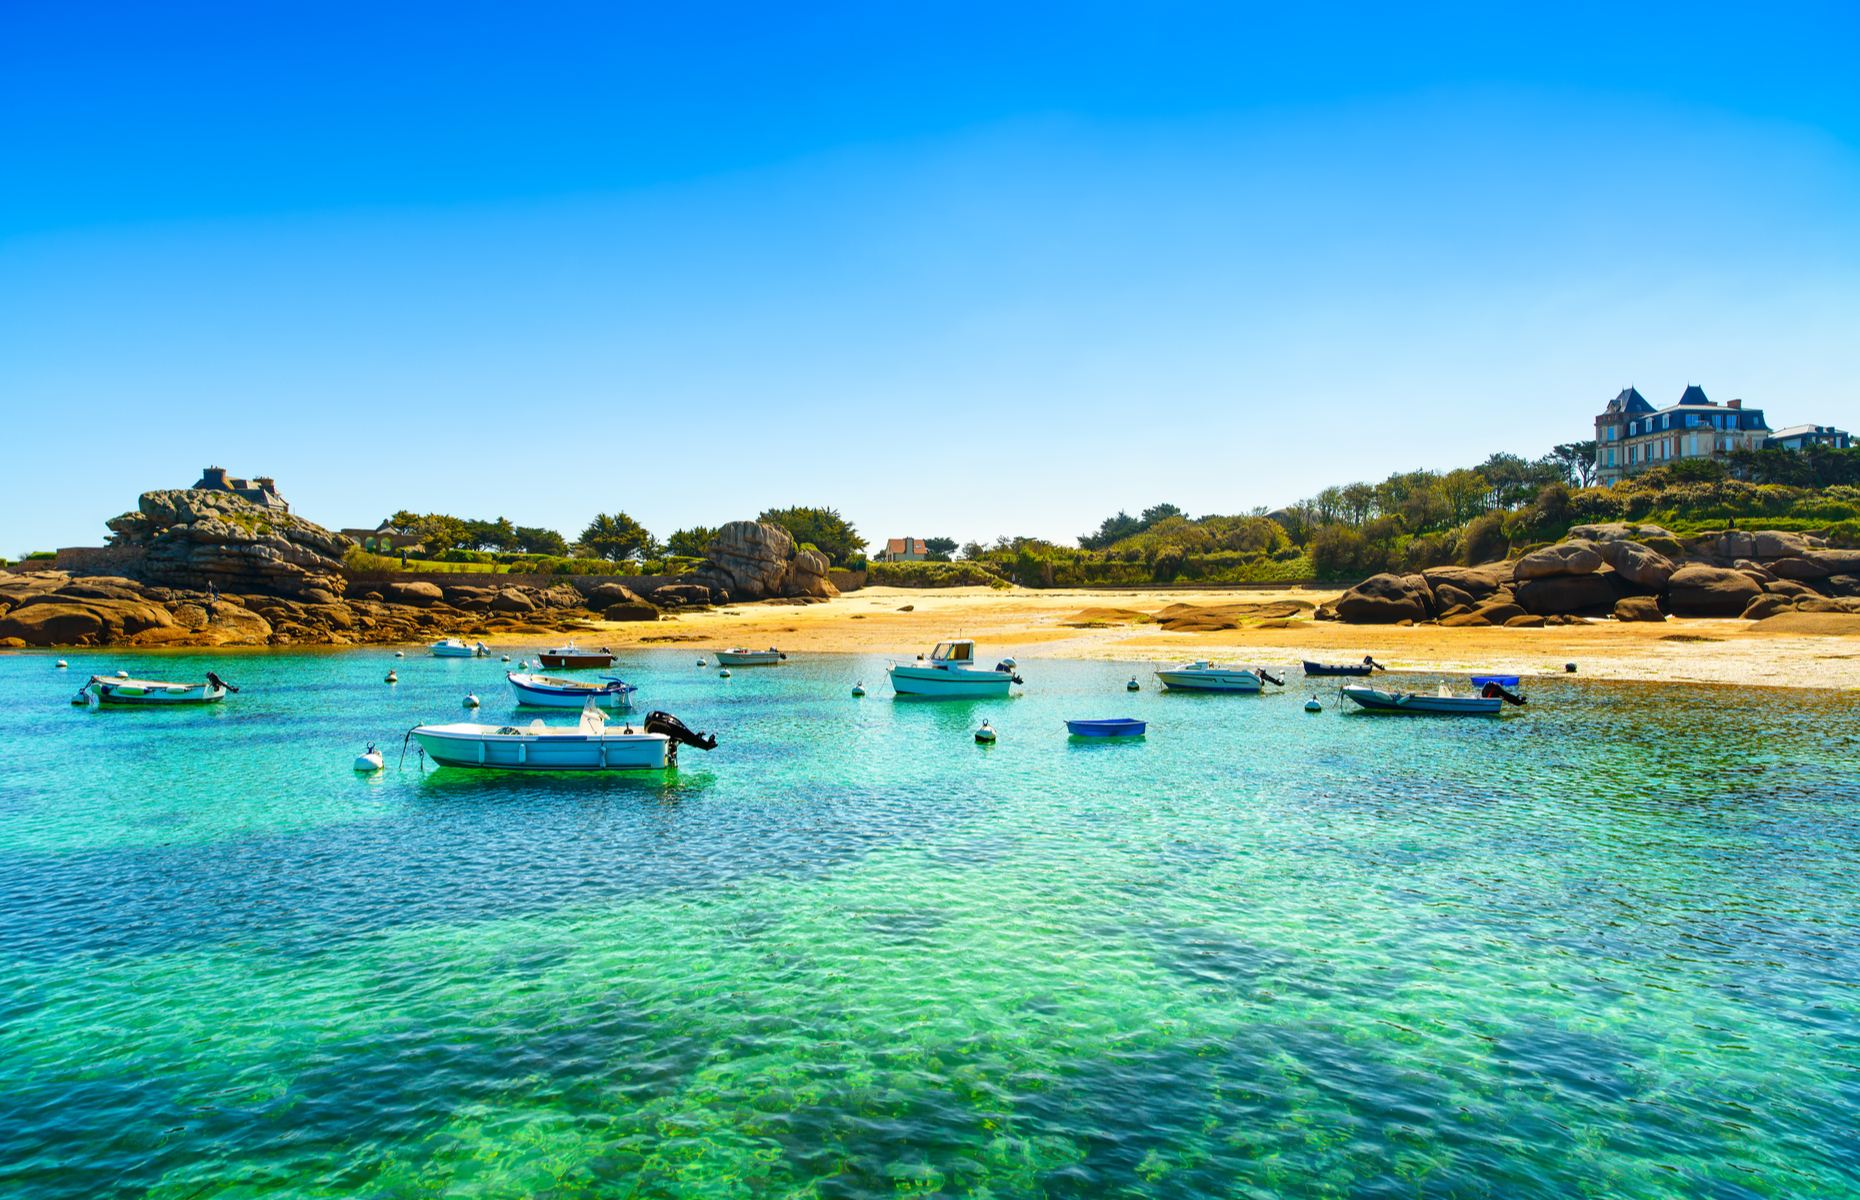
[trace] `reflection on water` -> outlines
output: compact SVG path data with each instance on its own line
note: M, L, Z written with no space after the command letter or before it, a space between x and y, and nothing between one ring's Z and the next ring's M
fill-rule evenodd
M822 658L722 680L681 651L636 655L637 714L661 707L719 734L720 748L665 774L598 776L480 772L397 761L401 733L420 720L453 721L464 690L484 697L483 721L514 717L497 660L402 660L398 687L382 686L383 653L240 655L241 694L210 710L91 712L65 704L79 672L160 671L159 656L0 657L0 740L0 817L0 1193L10 1196L308 1194L869 1195L904 1191L1026 1196L1840 1196L1860 1190L1850 1133L1860 1122L1860 910L1855 888L1860 720L1850 696L1542 681L1505 720L1349 720L1327 685L1258 697L1125 692L1129 666L1029 662L1025 695L997 701L871 703L848 696L852 681L882 679L882 659ZM1144 718L1145 739L1071 738L1066 718ZM385 748L387 770L358 775L351 762L369 740ZM971 740L983 718L1001 733L991 748Z

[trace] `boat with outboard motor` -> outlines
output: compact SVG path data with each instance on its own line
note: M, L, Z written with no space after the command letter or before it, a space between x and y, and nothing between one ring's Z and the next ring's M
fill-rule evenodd
M660 770L676 766L680 744L709 752L718 744L713 735L694 732L669 712L650 712L637 728L629 722L616 732L605 715L592 700L586 702L576 726L548 726L539 718L524 726L455 723L417 726L406 734L436 763L444 766L531 771L619 771Z
M990 698L1008 696L1010 685L1024 682L1016 673L1014 659L1005 659L990 670L975 667L975 642L968 640L953 640L937 644L927 659L920 655L914 663L888 666L887 673L896 695L953 699Z
M773 647L759 651L740 648L717 651L715 655L718 665L722 667L739 666L776 665L787 660L786 654Z
M203 682L175 682L146 680L121 677L91 676L80 695L86 696L86 702L95 705L146 705L151 706L212 703L222 700L229 692L236 693L240 689L227 683L213 672L208 672Z
M430 648L431 654L437 657L488 657L492 651L480 640L474 644L466 643L462 638L448 637L433 643Z
M1344 685L1340 693L1366 711L1380 713L1496 716L1502 713L1505 705L1523 706L1527 701L1518 690L1519 676L1479 675L1470 678L1477 691L1470 695L1455 692L1443 683L1434 694L1391 691L1363 685Z
M1366 655L1360 664L1328 664L1302 660L1305 677L1321 676L1368 676L1377 671L1387 671L1385 667L1370 656Z
M522 706L568 708L581 708L590 699L602 707L628 707L636 687L616 678L608 677L598 682L559 678L533 673L507 672L506 677L516 694L517 703Z
M1283 687L1284 677L1274 675L1260 667L1223 667L1210 660L1199 660L1175 667L1157 670L1155 674L1167 690L1254 693L1262 692L1266 683Z
M583 651L572 641L566 645L542 651L538 654L539 664L544 668L568 669L610 667L616 655L605 646L596 651Z

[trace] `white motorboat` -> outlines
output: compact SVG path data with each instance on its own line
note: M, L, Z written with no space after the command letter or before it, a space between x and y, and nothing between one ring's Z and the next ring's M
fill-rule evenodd
M1182 691L1209 691L1247 693L1260 693L1266 683L1283 686L1283 677L1274 675L1259 666L1233 667L1222 666L1210 660L1200 660L1154 672L1166 689Z
M548 726L538 718L525 726L456 723L418 726L407 734L438 764L457 767L537 771L612 771L661 770L676 765L679 744L707 751L716 747L715 736L693 732L675 717L663 712L651 712L637 728L630 723L613 730L604 712L588 701L576 726Z
M1007 696L1011 685L1024 682L1014 671L1013 659L1004 660L992 669L977 668L974 662L975 642L967 640L956 640L938 644L927 659L921 656L913 663L902 665L893 664L887 670L895 694L941 698L985 698Z
M1506 703L1522 706L1526 701L1515 689L1519 682L1517 676L1474 676L1471 681L1477 690L1471 694L1457 693L1442 683L1434 693L1392 691L1363 685L1347 685L1340 689L1342 695L1367 711L1379 713L1498 716Z
M481 640L472 645L457 637L449 637L433 643L430 648L432 655L439 657L488 657L491 651Z
M774 647L761 651L738 648L716 651L716 658L719 665L724 667L739 666L776 665L786 660L786 655Z
M609 708L628 706L635 687L615 678L605 678L598 682L561 678L532 673L507 672L506 677L515 691L518 705L566 708L582 708L590 699L599 706Z
M90 703L101 705L144 705L153 706L214 703L239 690L209 671L204 682L178 682L143 680L124 677L91 676L84 689Z

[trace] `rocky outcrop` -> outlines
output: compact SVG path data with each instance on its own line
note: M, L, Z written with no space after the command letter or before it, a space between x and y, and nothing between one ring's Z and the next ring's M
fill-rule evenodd
M1763 592L1758 582L1746 574L1733 569L1693 563L1680 568L1669 579L1666 595L1668 611L1677 616L1702 617L1739 616L1754 598Z
M342 558L351 544L348 539L297 516L258 507L231 493L183 489L144 492L136 510L108 521L117 546L137 555L125 573L142 582L183 589L298 596L312 589L332 596L343 591Z
M1546 547L1532 552L1517 560L1514 570L1514 579L1520 582L1563 576L1577 576L1591 574L1601 567L1604 560L1593 544L1586 541L1570 541Z
M1648 546L1634 540L1617 539L1595 544L1605 564L1630 583L1657 591L1664 588L1668 580L1677 567L1669 558Z
M1657 599L1651 596L1632 596L1623 598L1617 601L1612 611L1612 615L1617 621L1630 622L1663 622L1667 617L1660 608Z
M739 601L795 596L830 597L839 593L828 577L828 561L816 550L797 548L785 529L760 521L734 521L723 526L707 548L705 564L693 573L692 581L713 591L721 590Z
M1394 624L1403 620L1420 621L1430 617L1432 602L1421 576L1403 576L1385 573L1373 576L1352 588L1336 601L1334 607L1339 618L1345 622L1367 624Z
M1536 577L1520 583L1516 589L1517 603L1528 613L1541 616L1573 614L1606 614L1611 611L1618 598L1608 580L1598 574L1588 573Z

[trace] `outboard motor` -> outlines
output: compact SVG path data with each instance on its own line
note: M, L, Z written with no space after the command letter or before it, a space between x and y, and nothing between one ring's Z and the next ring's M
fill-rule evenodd
M717 741L714 735L694 732L679 719L663 711L653 711L646 716L642 727L645 733L663 734L674 742L689 745L701 750L708 751L715 749Z
M1271 683L1276 686L1284 687L1284 678L1281 676L1275 676L1261 668L1257 672L1262 681Z
M1487 682L1482 690L1481 695L1485 698L1500 698L1513 705L1522 706L1526 704L1525 698L1496 682Z
M1365 655L1363 662L1366 666L1370 667L1372 671L1385 671L1388 669L1374 660L1372 656Z
M230 693L238 693L241 689L222 680L216 673L210 671L206 673L206 681L213 687L223 689Z
M1016 672L1016 663L1014 659L1010 658L995 663L994 672L1008 674L1012 682L1017 685L1023 684L1024 680Z

